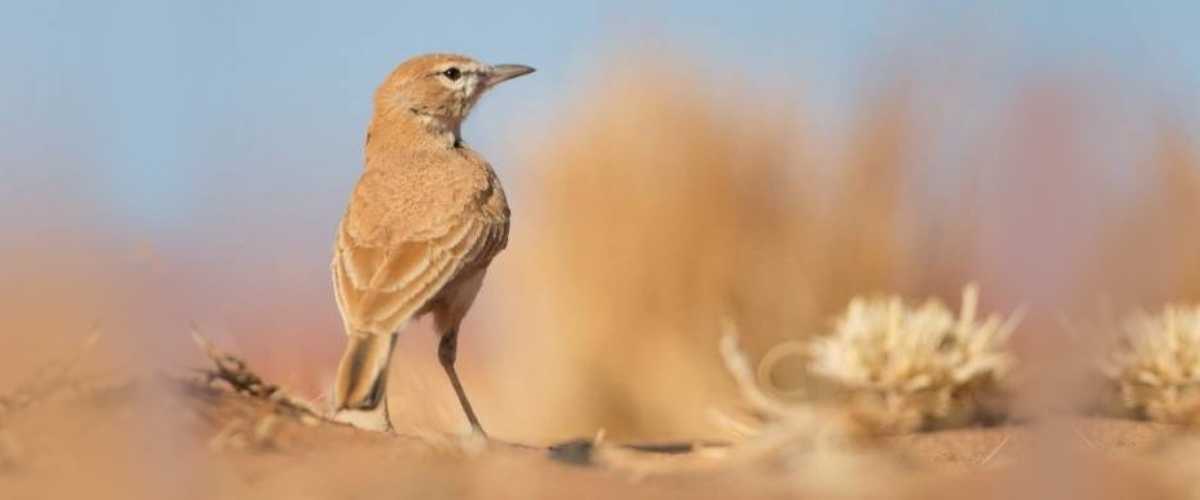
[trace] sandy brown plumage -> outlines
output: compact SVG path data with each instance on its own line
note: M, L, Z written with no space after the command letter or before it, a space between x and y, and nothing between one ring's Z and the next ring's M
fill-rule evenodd
M450 299L446 285L456 278L463 279L485 270L489 262L505 245L507 240L509 211L501 188L489 165L469 150L456 149L440 153L421 154L389 159L403 165L402 169L368 168L360 180L346 214L339 228L334 263L335 291L348 331L387 335L401 329L407 320Z
M417 316L432 312L440 336L439 357L473 427L481 430L454 370L458 326L472 304L491 259L507 245L509 211L503 190L489 163L462 142L458 129L480 94L497 83L533 70L522 66L489 66L461 56L436 54L412 59L399 66L377 91L374 112L365 149L367 163L336 234L332 266L335 295L349 339L334 389L336 416L348 422L370 428L388 428L386 405L386 371L396 332Z

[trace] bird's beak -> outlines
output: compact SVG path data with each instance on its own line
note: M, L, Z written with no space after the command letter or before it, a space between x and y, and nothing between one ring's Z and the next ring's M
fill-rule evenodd
M534 72L536 70L529 66L513 64L502 64L493 66L487 77L487 84L489 87L494 86L502 82Z

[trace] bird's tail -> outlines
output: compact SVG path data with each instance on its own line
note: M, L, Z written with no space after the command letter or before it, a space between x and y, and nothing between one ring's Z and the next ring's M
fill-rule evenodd
M392 429L388 416L386 390L389 361L395 342L395 335L380 335L355 332L348 336L348 341L340 363L334 388L334 420L367 429L383 431Z

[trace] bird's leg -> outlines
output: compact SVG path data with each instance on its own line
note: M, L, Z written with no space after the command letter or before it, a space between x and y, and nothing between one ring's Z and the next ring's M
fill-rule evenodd
M438 354L439 360L445 371L455 391L461 406L467 417L472 428L485 437L488 437L479 422L467 397L454 367L457 351L457 343L458 327L454 326L442 335L439 345Z

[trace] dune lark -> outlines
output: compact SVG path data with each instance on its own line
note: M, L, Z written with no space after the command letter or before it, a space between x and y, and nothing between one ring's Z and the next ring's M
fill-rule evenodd
M535 71L524 65L488 65L460 55L433 54L416 57L399 65L377 90L365 147L365 166L337 232L332 266L335 295L348 338L334 387L334 419L372 430L390 430L386 390L389 361L397 333L415 318L431 312L440 340L437 354L472 428L483 432L454 368L460 324L472 304L492 258L506 246L510 212L498 178L487 161L461 141L460 126L481 95L500 83Z

